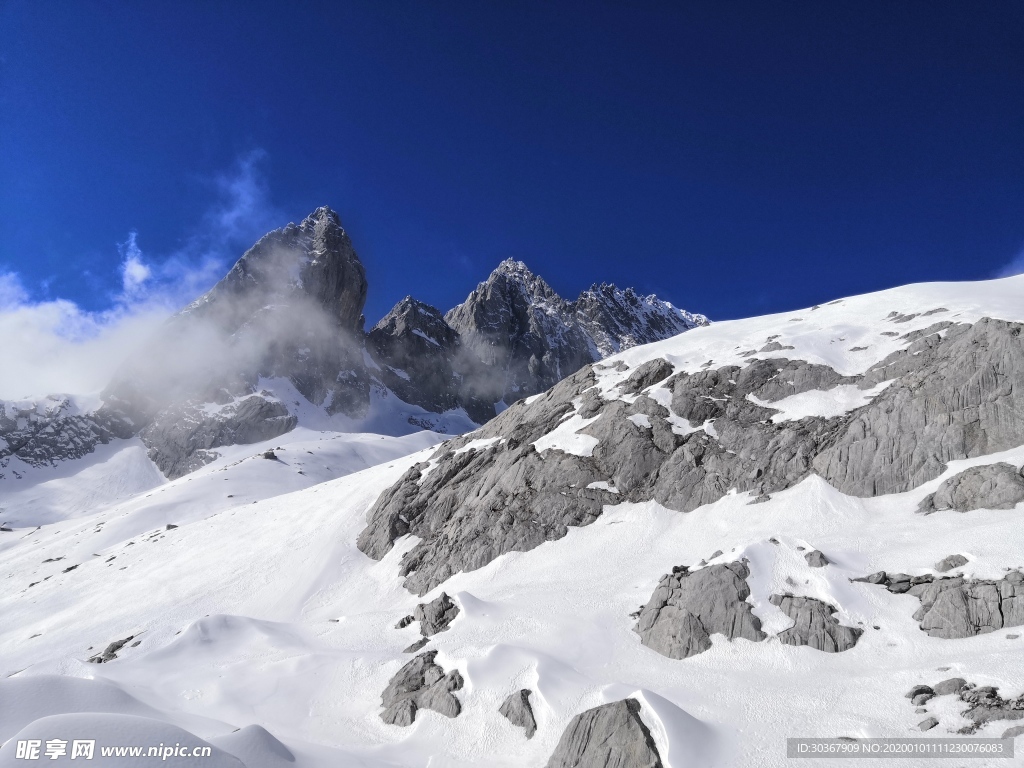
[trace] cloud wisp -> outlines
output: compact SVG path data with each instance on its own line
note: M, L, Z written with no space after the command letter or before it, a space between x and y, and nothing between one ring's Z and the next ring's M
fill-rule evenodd
M171 314L211 287L225 272L228 266L259 236L282 220L271 204L260 166L266 155L256 150L240 158L233 168L211 180L215 201L179 250L161 257L148 257L139 246L139 234L133 230L118 247L121 290L111 297L108 308L92 312L65 298L37 300L15 271L0 271L0 337L3 341L3 363L0 367L0 400L18 400L59 393L88 395L101 391L121 363L152 336Z

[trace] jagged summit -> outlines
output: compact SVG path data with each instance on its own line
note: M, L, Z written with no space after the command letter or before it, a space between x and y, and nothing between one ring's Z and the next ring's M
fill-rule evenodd
M215 312L218 305L229 305L224 322L240 325L248 321L246 315L272 302L276 304L308 300L323 308L348 332L357 330L368 290L365 271L336 212L323 205L297 224L292 223L265 235L240 258L222 280L184 310L181 314ZM244 311L237 311L239 302L245 304Z
M544 390L589 363L633 346L659 340L708 323L707 317L681 311L654 296L640 296L632 288L622 289L607 283L596 284L584 292L574 301L567 301L521 261L506 258L470 295L465 302L446 313L445 319L461 336L464 344L486 364L505 370L505 380L496 398L508 403Z
M300 221L269 232L246 251L217 284L170 319L146 345L128 359L103 392L103 405L88 414L29 404L3 410L32 416L0 419L0 462L13 455L34 466L85 456L100 444L119 438L140 437L159 470L173 479L216 459L219 447L271 439L297 427L300 412L316 412L319 418L347 417L346 428L387 423L392 433L406 428L457 431L491 420L504 406L548 388L588 364L621 349L664 338L705 322L703 317L681 312L656 298L602 284L583 292L576 301L567 301L520 260L504 259L464 302L446 313L407 295L367 333L362 315L369 287L365 271L336 211L323 205ZM373 411L372 403L387 402L388 415Z

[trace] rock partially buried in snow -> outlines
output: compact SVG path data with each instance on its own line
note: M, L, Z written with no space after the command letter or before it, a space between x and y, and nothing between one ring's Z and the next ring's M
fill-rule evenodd
M433 662L437 651L428 651L416 657L401 668L391 680L382 695L382 703L385 709L380 715L385 723L403 726L411 725L414 721L418 710L422 708L430 709L451 718L457 717L461 710L461 704L452 692L463 688L463 679L458 670L453 670L446 675L442 667Z
M824 554L816 549L805 554L805 560L810 567L819 568L828 565L830 562Z
M1024 477L1021 470L1007 463L998 463L970 468L944 481L935 492L926 497L919 506L919 512L950 510L965 512L981 508L992 509L1011 509L1024 500Z
M967 681L962 678L949 678L934 685L932 689L935 695L939 696L957 693L967 685Z
M640 703L631 698L595 707L574 717L563 733L555 750L547 764L547 768L661 768L663 764L650 732L640 717Z
M968 563L967 558L959 554L950 555L938 562L934 567L937 572L944 573L962 566Z
M739 637L754 641L764 640L766 636L761 630L760 620L752 613L752 607L746 600L750 593L746 580L750 571L742 561L705 567L691 572L685 567L678 567L663 577L648 603L641 610L634 630L640 635L642 644L669 658L683 659L711 648L710 634L719 633L731 639Z
M527 739L532 738L537 728L529 698L532 692L528 689L522 689L508 696L499 709L499 713L514 725L524 729Z
M918 729L922 731L926 731L930 730L938 725L939 721L934 717L929 717L918 724Z
M921 600L921 606L912 616L930 636L948 639L964 638L1010 627L1024 625L1024 572L1012 571L1000 580L973 580L960 577L935 578L929 574L913 578L905 574L889 574L882 572L856 580L885 586L893 594L907 593Z
M619 387L624 394L635 394L668 378L673 373L673 366L661 357L648 361L639 366Z
M786 595L772 595L769 599L772 604L777 606L796 623L792 627L778 634L778 639L785 644L799 646L809 646L818 650L831 653L845 651L854 647L864 630L842 625L833 617L835 608L815 598Z
M450 624L460 612L458 605L444 592L432 602L417 605L414 611L414 619L420 623L420 632L426 638L447 630Z

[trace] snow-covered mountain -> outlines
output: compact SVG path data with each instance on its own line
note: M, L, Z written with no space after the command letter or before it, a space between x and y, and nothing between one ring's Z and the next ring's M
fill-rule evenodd
M224 448L224 455L176 481L145 473L145 447L133 438L63 464L64 476L26 475L22 498L1 501L0 561L6 582L0 606L0 765L16 765L16 742L93 733L101 744L210 744L213 757L179 765L318 766L788 766L785 737L1003 736L1020 734L1024 711L1024 569L1020 517L1024 506L1024 282L1023 276L988 282L907 286L783 314L712 324L587 365L547 391L519 401L475 432L430 446L439 436L341 436L304 426L260 444ZM439 320L409 303L384 325L383 336L407 338ZM908 756L906 766L930 765L933 758ZM971 765L1011 764L981 757Z
M438 310L407 296L366 335L363 314L368 288L366 273L336 212L323 206L302 221L267 234L247 251L216 286L172 317L155 337L131 356L90 409L68 395L0 405L0 475L16 477L22 464L41 468L86 455L102 444L138 437L161 472L173 480L221 457L224 447L271 440L313 420L330 430L376 432L397 436L426 428L448 434L463 432L494 417L509 402L544 389L603 355L639 342L669 337L707 320L677 310L653 296L644 298L607 286L585 292L577 304L565 302L520 264L506 261L463 305L448 313L458 327L451 326ZM462 323L458 318L495 317L510 312L515 316L506 324Z

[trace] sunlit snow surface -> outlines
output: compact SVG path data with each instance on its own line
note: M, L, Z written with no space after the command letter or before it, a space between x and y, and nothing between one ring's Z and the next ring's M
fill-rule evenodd
M849 579L883 569L921 575L951 552L967 555L966 575L998 579L1007 568L1024 566L1023 509L918 515L914 510L942 477L903 494L867 499L846 497L815 476L757 506L738 493L684 515L652 503L610 505L596 522L526 553L507 554L482 569L453 577L425 598L447 591L462 608L450 629L431 639L440 665L463 672L462 714L454 720L423 710L409 729L380 721L380 694L408 656L400 652L418 637L416 625L393 628L420 600L402 589L398 561L416 542L405 538L379 563L354 547L371 504L414 463L427 460L438 435L341 435L307 426L265 445L234 447L212 465L171 483L149 474L133 442L84 460L78 473L29 485L16 500L20 522L0 537L0 742L47 725L46 716L101 718L97 729L124 728L113 715L140 717L155 736L178 727L256 766L537 766L545 764L570 718L597 703L635 696L667 766L785 766L785 736L913 736L921 718L903 695L912 685L959 675L1010 697L1024 692L1023 639L1009 640L1006 630L958 641L927 637L912 618L918 600ZM715 325L618 355L631 366L660 355L687 371L741 362L769 338L796 349L754 355L805 359L856 374L907 342L898 337L941 320L972 322L983 316L1024 321L1024 277L984 283L911 286L799 312ZM640 645L631 616L674 565L692 565L720 550L716 563L749 558L753 609L771 634L790 624L767 596L788 589L838 605L840 622L866 629L856 647L839 655L783 645L774 638L758 643L714 637L712 650L678 662ZM841 412L861 404L849 391L839 389L783 404L783 417ZM531 741L497 712L505 696L528 686L539 730ZM1024 464L1024 447L951 464L943 477L993 460ZM942 720L939 737L964 724L951 696L928 705ZM141 641L102 666L84 662L111 642L130 636ZM598 384L608 397L630 372L604 368ZM832 566L810 569L799 547L824 551ZM568 447L586 448L575 436L569 418L557 430ZM941 307L948 311L895 324L888 313L920 314ZM1009 724L996 721L978 733L998 736ZM279 446L278 459L262 459L262 450ZM931 765L908 758L901 765Z

